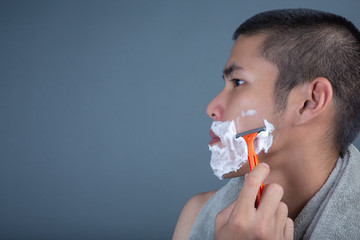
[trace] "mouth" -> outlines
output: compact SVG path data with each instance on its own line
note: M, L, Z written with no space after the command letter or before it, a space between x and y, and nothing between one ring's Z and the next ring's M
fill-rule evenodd
M220 141L220 138L211 130L210 129L209 134L211 138L210 143L209 141L209 145L212 145Z

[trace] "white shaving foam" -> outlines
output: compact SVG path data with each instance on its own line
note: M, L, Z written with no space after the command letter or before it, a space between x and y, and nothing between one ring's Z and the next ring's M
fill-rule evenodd
M268 121L264 120L265 128L267 130L259 132L254 140L254 150L256 154L259 154L263 149L265 153L267 153L273 142L273 137L271 133L273 132L274 128L274 126L270 123Z
M247 110L246 112L242 111L241 112L241 116L243 117L247 116L251 116L255 114L257 112L254 110Z
M248 155L247 146L245 141L243 137L236 138L236 134L237 134L235 126L234 121L228 121L224 122L218 121L214 121L211 127L212 131L220 138L222 147L215 143L213 146L208 145L211 152L211 159L210 164L212 168L214 173L219 179L223 179L223 175L238 170L242 165L248 161ZM266 153L271 146L273 141L272 131L274 130L274 126L265 120L264 121L265 127L265 131L260 132L257 136L254 141L254 149L257 155L262 149Z

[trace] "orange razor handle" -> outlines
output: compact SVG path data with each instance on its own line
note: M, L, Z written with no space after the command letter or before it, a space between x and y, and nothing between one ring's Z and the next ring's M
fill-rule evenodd
M254 140L257 135L257 132L256 132L243 136L246 142L248 151L248 160L250 171L257 165L259 164L258 158L257 155L254 150L253 145ZM264 185L262 182L261 185L257 194L256 198L255 207L257 208L259 205Z

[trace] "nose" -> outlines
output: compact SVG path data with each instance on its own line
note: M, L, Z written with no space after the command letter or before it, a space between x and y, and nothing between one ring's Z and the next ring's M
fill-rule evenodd
M208 105L206 111L208 116L214 120L215 121L220 121L223 119L224 115L224 109L225 111L224 104L224 97L221 91Z

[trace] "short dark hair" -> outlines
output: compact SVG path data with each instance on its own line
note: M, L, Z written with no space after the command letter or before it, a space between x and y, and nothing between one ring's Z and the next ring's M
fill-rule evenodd
M343 17L330 13L308 9L282 9L260 13L252 17L239 26L234 33L233 37L235 41L240 35L247 36L264 34L265 38L260 48L260 55L276 65L279 71L279 75L275 85L275 111L283 112L286 107L287 100L289 93L294 87L319 77L326 77L333 87L336 116L334 120L335 128L333 135L335 145L338 149L340 156L344 156L349 146L357 135L360 129L360 32L352 23Z

